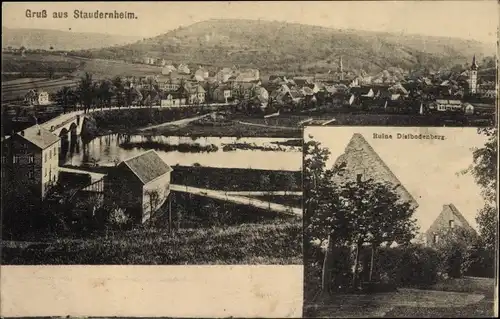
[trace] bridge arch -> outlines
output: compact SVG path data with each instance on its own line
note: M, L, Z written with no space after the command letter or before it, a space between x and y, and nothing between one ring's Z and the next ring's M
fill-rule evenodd
M59 134L59 137L64 138L66 138L67 140L68 134L68 130L66 128L62 128Z
M70 126L69 130L71 137L71 139L76 138L77 134L77 125L74 121Z

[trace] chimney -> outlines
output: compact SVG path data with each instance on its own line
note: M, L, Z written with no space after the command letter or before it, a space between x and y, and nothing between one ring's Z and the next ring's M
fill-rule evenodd
M21 131L20 132L21 136L24 136L24 130L23 130Z

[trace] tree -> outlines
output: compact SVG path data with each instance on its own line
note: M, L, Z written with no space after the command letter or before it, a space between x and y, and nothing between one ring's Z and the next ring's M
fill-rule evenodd
M498 139L497 134L497 128L478 128L478 134L483 134L488 137L483 147L473 150L473 164L465 172L471 172L475 179L477 184L481 187L483 197L485 200L485 206L480 210L476 220L479 227L479 232L484 246L493 257L495 253L497 226L498 222L496 197L497 169L498 152L497 143Z
M125 90L123 82L121 77L120 76L116 76L112 81L114 93L116 98L116 102L119 109L124 103L124 90Z
M356 252L353 275L353 285L357 280L357 270L359 259L359 251L363 244L368 243L372 244L372 261L376 248L383 242L396 242L405 244L413 237L416 229L415 221L411 219L414 209L409 203L402 200L392 184L381 181L368 180L364 181L354 181L344 178L346 164L342 163L330 169L326 169L326 162L329 157L329 151L321 147L319 142L310 141L304 144L304 165L305 169L304 182L304 194L305 202L304 223L306 240L304 245L310 245L311 241L315 241L321 245L328 242L323 263L322 280L322 295L330 295L329 287L332 273L333 251L335 245L346 246L355 246Z
M84 108L84 113L87 113L94 102L95 92L95 88L93 84L92 76L90 73L86 72L84 76L80 79L80 82L78 88L78 93L79 99Z
M75 105L76 99L75 92L70 88L66 86L59 90L56 94L56 103L63 108L64 112L66 112L70 107Z
M149 189L151 190L147 190L146 193L148 199L150 214L150 216L152 216L162 201L161 195L159 191L156 189Z
M111 106L111 100L113 96L113 92L111 83L110 82L106 80L104 80L100 81L100 82L96 93L98 98L98 102L102 109L104 105Z
M455 228L448 228L445 230L440 231L438 235L440 239L434 246L439 254L440 260L440 268L442 272L450 277L457 278L463 276L475 261L474 258L474 254L480 246L479 239L474 231L461 227L457 227Z
M322 148L320 143L315 141L309 136L310 140L303 145L304 160L303 164L305 171L303 178L304 217L304 250L306 254L313 251L315 241L321 247L325 241L329 241L326 249L322 267L322 276L321 291L322 295L330 295L331 270L331 266L333 259L334 236L339 236L341 232L333 232L330 226L331 217L328 216L331 211L333 201L336 197L328 198L333 193L331 180L333 176L333 171L326 168L326 162L329 158L330 153L328 149ZM327 221L322 223L319 221Z

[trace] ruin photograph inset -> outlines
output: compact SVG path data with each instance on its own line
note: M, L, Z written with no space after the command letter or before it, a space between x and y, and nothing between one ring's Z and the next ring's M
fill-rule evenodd
M474 316L493 315L494 270L496 228L495 187L495 175L488 174L496 168L496 130L467 128L365 127L340 127L306 126L304 134L304 317L406 317L410 316L427 317L445 313L453 317L464 311L472 312Z

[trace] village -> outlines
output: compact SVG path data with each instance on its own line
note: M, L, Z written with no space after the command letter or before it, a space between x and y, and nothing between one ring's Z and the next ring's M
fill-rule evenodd
M434 117L455 115L455 121L467 119L476 126L487 125L492 122L495 111L495 70L481 71L475 56L471 58L471 63L452 71L410 72L395 68L371 75L344 69L344 62L341 55L338 59L338 70L331 70L327 73L308 75L260 74L258 69L233 66L221 68L207 66L180 64L175 65L163 59L148 58L134 62L155 66L160 72L143 76L130 75L91 80L93 84L91 102L95 107L126 106L144 106L173 107L215 104L231 104L248 113L270 116L287 113L334 115L351 113L366 114L392 114ZM1 85L5 92L2 97L4 115L13 118L15 122L28 121L29 106L36 107L38 113L64 111L85 107L77 97L79 78L64 77L56 79L42 79L32 82L19 80L7 81Z

